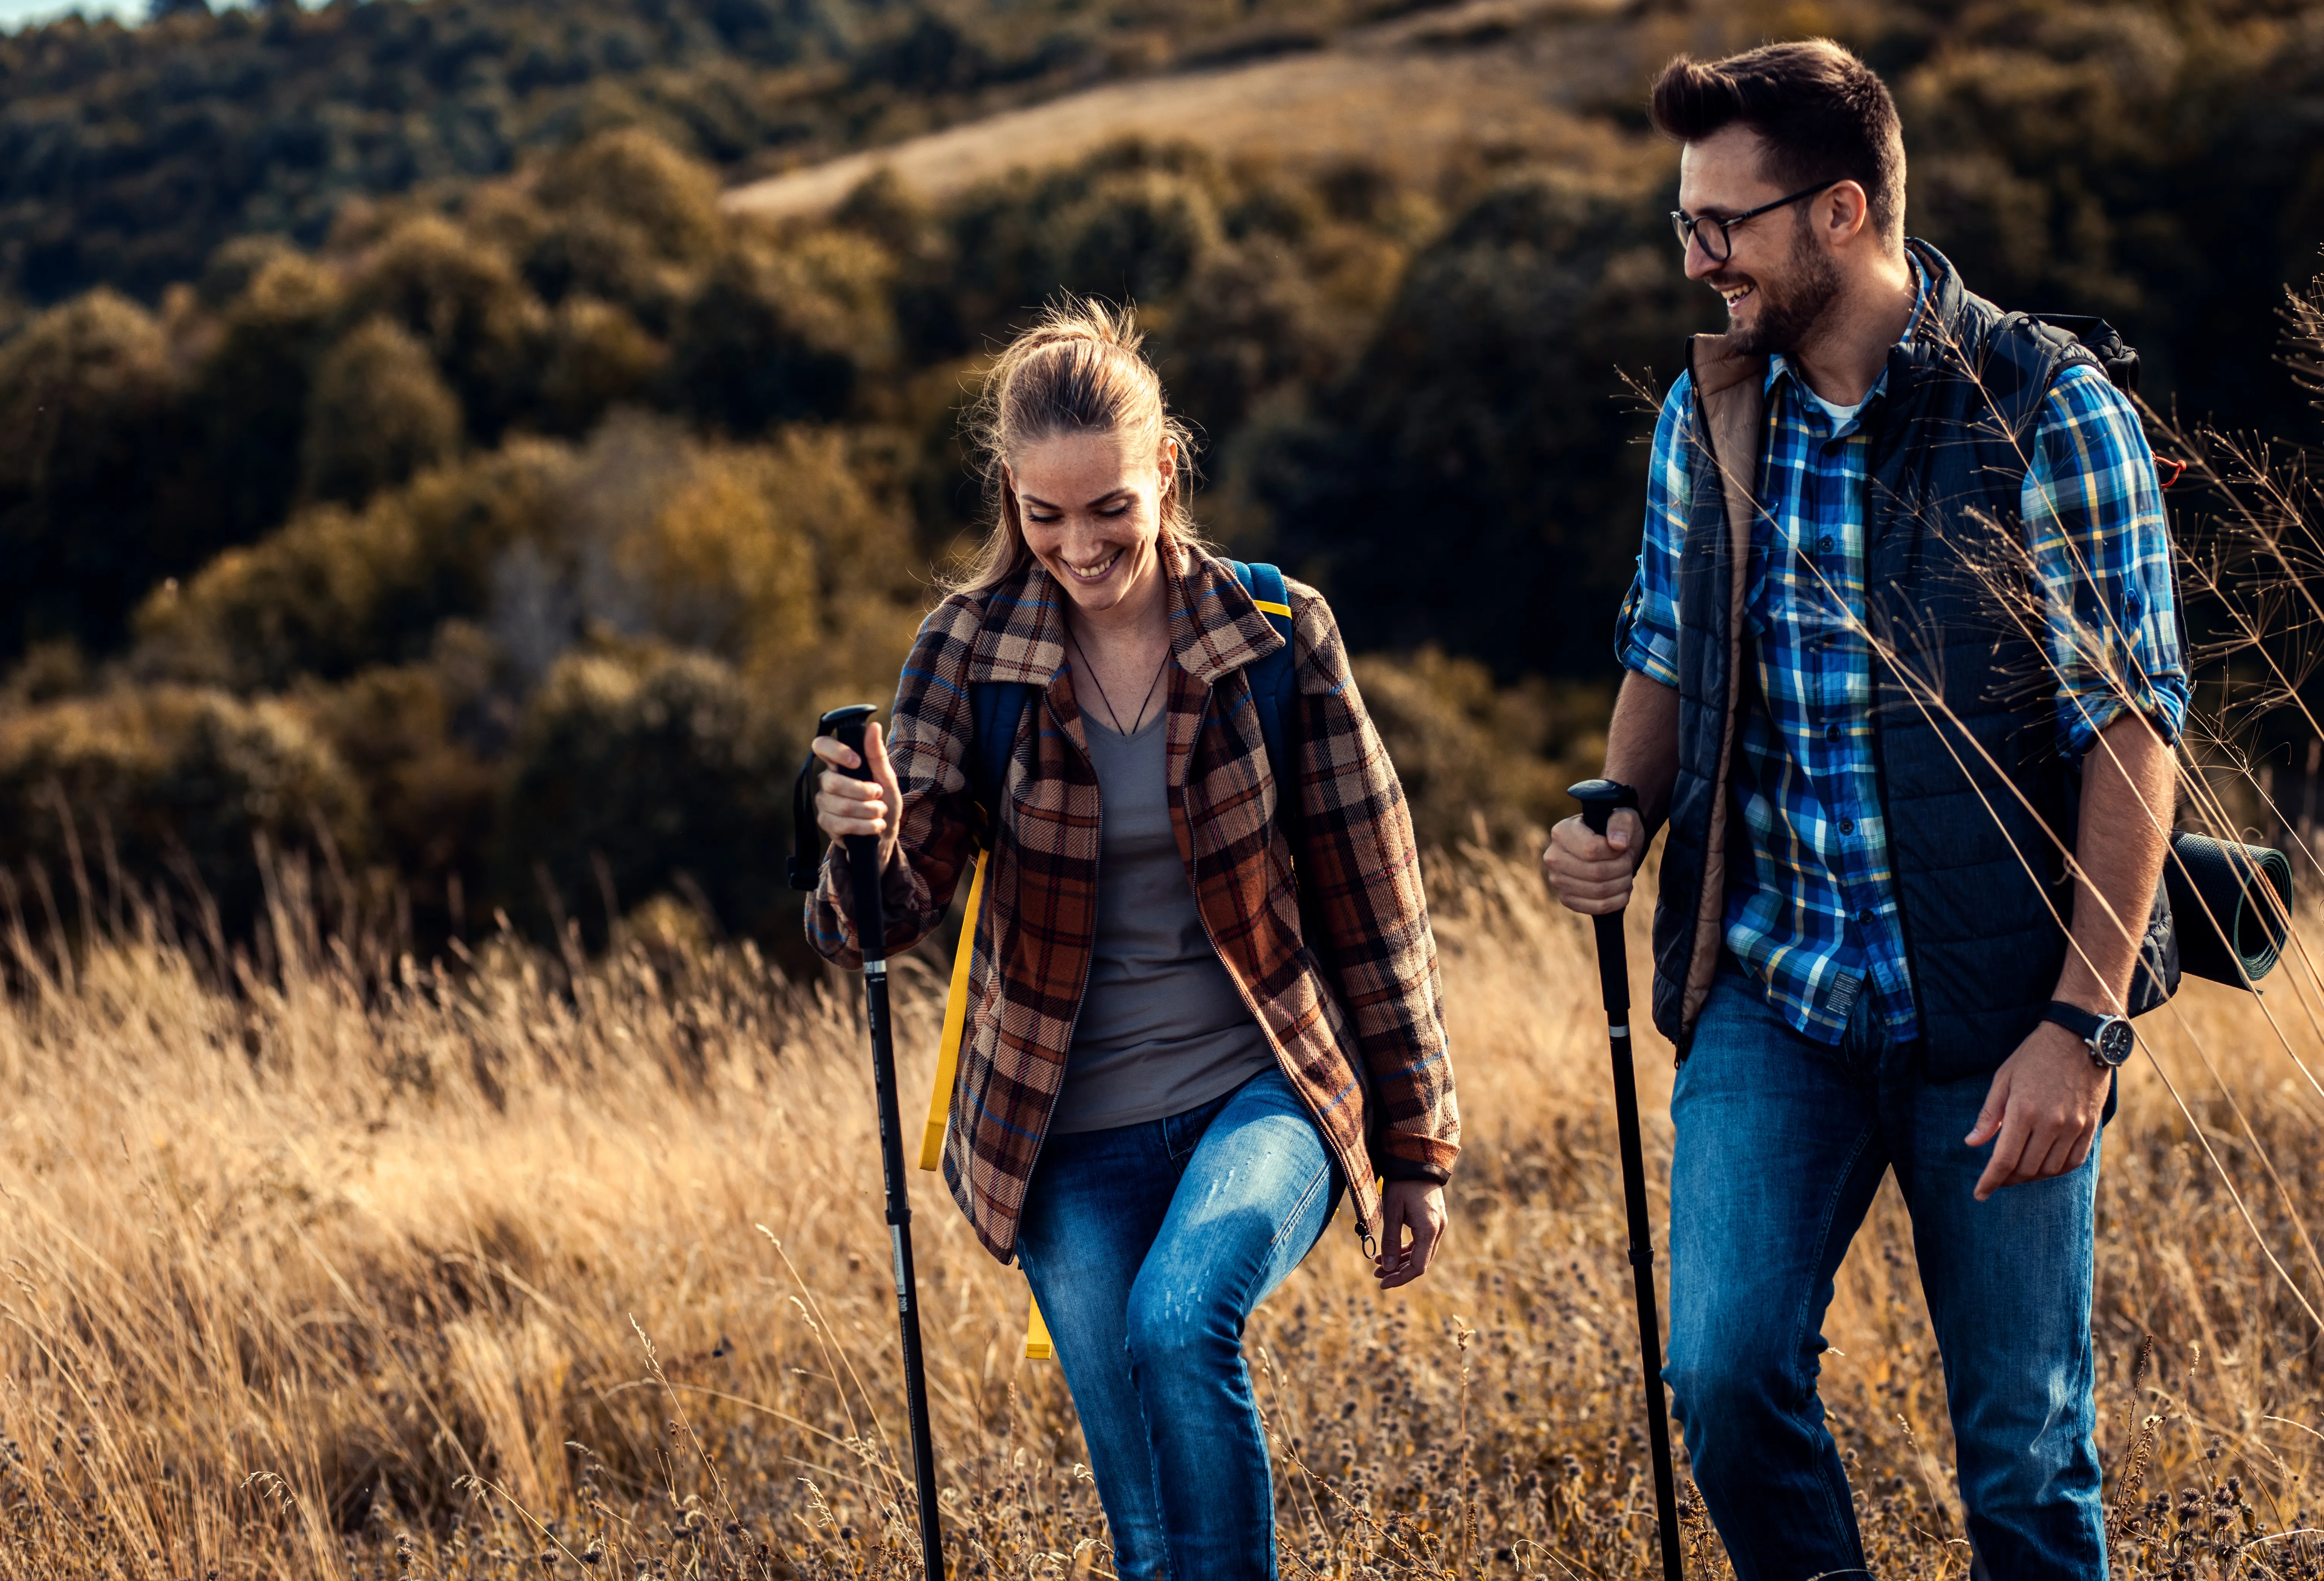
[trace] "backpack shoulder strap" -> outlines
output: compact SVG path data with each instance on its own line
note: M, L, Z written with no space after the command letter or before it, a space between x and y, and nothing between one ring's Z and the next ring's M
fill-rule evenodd
M998 824L998 809L1005 790L1007 772L1025 711L1033 705L1038 688L1028 682L991 681L973 684L970 689L973 719L973 734L964 771L970 792L985 823L979 838L989 846Z
M1284 639L1283 645L1244 667L1258 714L1271 773L1278 788L1277 819L1296 818L1296 767L1288 747L1288 722L1296 717L1297 693L1293 617L1285 580L1279 569L1270 564L1226 561L1261 613Z

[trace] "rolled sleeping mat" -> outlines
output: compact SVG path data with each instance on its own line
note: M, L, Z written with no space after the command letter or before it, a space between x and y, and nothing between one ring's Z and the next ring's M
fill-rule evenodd
M2187 830L2173 833L2164 876L2184 972L2230 985L2249 986L2273 971L2287 939L2292 904L2292 870L2284 853L2272 848L2226 842Z

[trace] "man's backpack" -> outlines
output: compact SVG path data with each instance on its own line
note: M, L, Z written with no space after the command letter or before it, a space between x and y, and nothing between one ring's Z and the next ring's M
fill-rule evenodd
M2126 1010L2135 1018L2172 998L2182 971L2229 985L2251 987L2272 969L2288 936L2292 897L2291 864L2281 851L2220 840L2180 828L2172 834L2163 878ZM2136 393L2139 382L2139 355L2108 322L2094 316L2038 314L2009 316L2031 319L2039 328L2070 338L2096 357L2109 381L2126 394ZM2157 458L2158 481L2167 489L2184 473L2186 463ZM2183 604L2179 606L2181 647L2187 646Z
M2138 355L2110 323L2096 316L2082 315L2013 313L2006 316L2002 327L2006 329L2013 319L2028 319L2077 342L2096 358L2110 383L2128 395L2137 393L2141 364Z

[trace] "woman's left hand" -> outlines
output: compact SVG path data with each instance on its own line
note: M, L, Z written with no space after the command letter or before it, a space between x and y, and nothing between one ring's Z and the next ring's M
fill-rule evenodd
M1443 1186L1426 1180L1391 1180L1385 1184L1376 1274L1382 1290L1392 1290L1416 1281L1429 1270L1448 1225ZM1405 1237L1408 1227L1411 1236L1408 1244Z

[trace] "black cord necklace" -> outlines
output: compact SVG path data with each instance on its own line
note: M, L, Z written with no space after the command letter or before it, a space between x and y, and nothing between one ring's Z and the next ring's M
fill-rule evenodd
M1118 714L1112 705L1093 664L1068 624L1066 635L1097 689L1116 733L1126 737L1135 736L1142 727L1147 709L1172 656L1167 649L1143 698L1132 727L1125 732L1120 726Z

